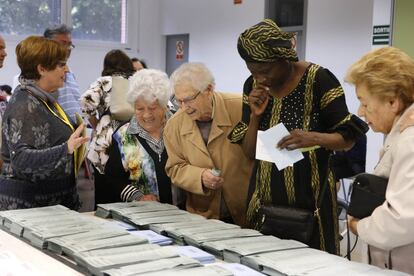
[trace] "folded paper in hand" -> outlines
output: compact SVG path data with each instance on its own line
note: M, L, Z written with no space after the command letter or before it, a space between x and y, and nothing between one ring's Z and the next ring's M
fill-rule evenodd
M258 131L257 137L256 150L256 159L267 161L275 163L276 167L280 170L292 165L296 162L304 158L304 157L299 149L289 151L285 149L278 149L277 144L281 139L289 134L289 132L283 124L280 123L275 126L265 131Z

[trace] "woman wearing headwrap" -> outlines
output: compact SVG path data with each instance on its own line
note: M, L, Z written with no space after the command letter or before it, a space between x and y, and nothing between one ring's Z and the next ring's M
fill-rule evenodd
M292 166L279 171L273 163L260 160L256 160L249 188L247 218L252 228L261 229L262 220L258 213L260 205L290 206L314 211L324 180L328 177L328 183L314 230L308 245L334 254L339 254L339 234L336 210L336 193L334 177L328 166L329 156L332 150L347 149L352 147L355 140L367 131L367 126L358 118L348 112L342 87L333 74L325 68L305 61L298 61L297 55L292 46L292 38L295 34L283 32L272 20L267 19L241 33L238 42L238 50L251 73L244 85L242 121L235 127L229 137L233 143L241 143L245 154L255 160L256 139L258 130L266 130L282 122L291 133L276 143L279 148L291 150L302 149L304 158Z

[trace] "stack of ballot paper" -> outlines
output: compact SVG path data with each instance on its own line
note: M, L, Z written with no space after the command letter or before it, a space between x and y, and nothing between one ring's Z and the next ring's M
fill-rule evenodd
M162 246L165 245L169 245L173 242L171 238L161 235L151 230L141 230L139 231L133 231L129 232L133 235L136 235L146 239L152 244L157 244Z
M141 263L118 267L120 268L113 268L108 270L104 270L103 274L107 276L128 276L147 273L151 272L162 271L173 269L179 270L182 269L186 269L200 266L199 262L191 258L185 257L176 257L172 258L163 259Z
M181 229L197 227L200 226L200 220L196 220L194 221L187 221L181 222L165 223L153 224L149 225L149 229L159 234L166 235L168 231L172 231ZM207 221L207 220L208 219L204 219L203 224ZM208 220L208 221L212 221L210 220Z
M201 216L196 214L184 213L186 214L174 215L170 216L152 217L144 218L140 219L126 216L122 219L128 223L135 225L137 228L142 229L148 229L151 224L179 222L182 221L198 221L203 220L205 219Z
M55 216L59 216L62 214L66 214L69 212L74 212L65 207L61 205L57 205L53 206L41 207L36 208L26 209L20 209L14 210L0 211L0 227L5 230L9 232L11 227L13 223L18 223L24 222L29 219L36 218Z
M223 259L228 262L240 263L240 259L244 256L246 256L259 253L277 251L284 251L292 249L304 248L308 246L298 241L292 240L285 240L281 239L274 242L267 242L265 243L257 242L253 244L238 244L224 249L223 254Z
M196 225L190 228L177 228L166 230L168 236L173 238L176 243L180 245L186 245L184 237L190 237L196 234L200 233L204 233L215 232L220 230L231 229L240 229L239 225L230 224L217 220L210 219L205 221L201 224Z
M84 257L83 260L86 263L88 271L94 275L103 275L103 271L113 268L122 267L122 266L140 263L162 259L177 257L180 257L175 251L170 248L164 247L159 247L159 248L142 251L133 251L123 254L114 254L102 256L94 256Z
M202 264L206 264L215 262L215 257L212 255L200 249L193 246L175 246L177 247L173 247L180 256L184 256L187 257L192 258L198 261Z
M114 219L122 220L124 217L128 217L133 214L138 213L144 213L160 211L175 210L179 210L176 206L168 204L164 204L157 202L147 201L143 201L143 203L138 205L130 206L132 207L120 208L115 208L111 209L111 214ZM139 203L141 202L135 202L137 203L135 204Z
M244 265L237 263L216 263L213 265L217 266L222 267L232 272L234 276L262 276L265 275L252 269Z
M232 276L234 275L229 269L222 267L214 265L208 265L210 266L206 266L184 269L171 269L149 273L146 273L142 275L151 276L205 276Z
M242 229L234 228L232 229L221 229L207 232L203 233L197 233L190 235L184 235L184 239L187 244L196 246L201 247L203 243L210 241L225 240L231 238L249 237L258 236L262 236L261 232L251 229Z
M158 249L161 247L159 245L153 244L138 244L140 245L124 246L120 246L120 247L100 249L88 251L78 252L73 255L74 259L78 266L85 267L86 269L87 265L85 259L91 257L103 257L107 256L127 254L130 252L143 252L149 250L153 250Z
M279 251L257 254L241 258L242 263L254 269L259 270L268 275L305 275L309 276L316 275L320 276L341 275L389 275L390 270L385 270L366 264L354 262L351 262L344 258L318 250L309 248L304 248L300 249L297 249L285 251ZM399 274L391 274L394 275L406 275L403 273L396 272Z
M136 206L136 202L115 202L117 203L98 204L94 215L102 218L112 218L112 210L120 209L125 208Z
M47 249L58 254L62 254L71 255L73 251L69 249L78 244L82 244L86 242L99 240L103 240L109 238L122 236L130 234L125 230L117 228L97 228L89 231L65 236L61 237L57 237L48 239Z
M110 220L108 223L115 227L126 230L127 231L133 231L137 230L135 226L122 221L116 220Z
M240 245L244 245L260 243L262 244L267 243L274 243L280 240L280 239L273 236L266 236L262 235L262 236L249 237L237 238L233 238L224 240L212 241L208 241L202 244L202 248L207 251L213 254L218 258L223 259L223 251L227 248L236 247Z

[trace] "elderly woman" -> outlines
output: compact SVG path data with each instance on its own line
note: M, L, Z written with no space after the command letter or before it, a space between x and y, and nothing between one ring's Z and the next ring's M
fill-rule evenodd
M57 102L54 94L64 83L64 77L67 70L66 61L69 49L57 42L39 36L30 36L18 44L16 48L17 61L21 70L20 85L16 88L4 114L2 127L3 131L2 158L4 162L0 179L0 210L27 208L61 204L72 209L78 209L79 203L75 178L76 171L77 149L89 139L80 136L84 126L79 126L76 130L71 124L67 116Z
M163 132L165 124L170 113L167 106L171 89L168 77L164 72L152 69L143 69L136 72L130 80L130 87L127 95L128 101L135 107L135 114L130 121L117 129L113 135L113 142L109 150L109 159L105 168L105 181L100 188L102 197L98 198L98 203L105 203L122 201L145 200L159 201L165 203L172 203L171 181L165 172L165 165L168 157L163 143Z
M164 138L169 157L166 166L167 173L171 178L173 184L187 191L186 207L188 211L200 214L208 218L220 219L244 225L245 221L245 204L248 180L251 168L251 163L244 155L240 146L230 143L227 136L241 118L241 95L219 93L214 90L214 79L210 71L202 63L188 63L182 65L172 74L171 78L175 93L175 100L180 109L167 123L164 134Z
M360 220L350 217L349 220L352 232L357 235L369 245L369 252L371 263L384 268L399 270L414 275L414 265L413 261L414 249L414 174L414 127L409 127L401 131L401 124L413 110L414 94L414 61L405 53L395 47L385 47L373 51L367 54L351 66L345 79L356 86L356 94L361 104L358 111L359 115L365 118L373 131L383 133L387 136L380 154L380 159L374 171L375 175L389 178L384 203L375 209L371 216Z
M305 61L298 61L297 53L292 47L292 33L283 32L272 20L266 19L243 32L238 39L238 52L245 61L251 75L244 84L243 119L232 132L230 138L233 143L241 143L247 156L254 160L258 130L264 131L280 123L285 125L290 134L279 141L273 141L280 149L301 149L304 159L287 168L280 170L273 163L256 159L249 190L247 216L250 226L260 230L263 222L259 210L261 205L272 205L303 209L314 212L322 194L321 203L308 245L331 253L339 254L339 232L336 211L336 195L335 182L328 164L329 156L332 150L351 148L357 138L367 131L366 126L361 120L348 112L342 87L339 82L329 70ZM290 231L286 231L282 237L290 237Z

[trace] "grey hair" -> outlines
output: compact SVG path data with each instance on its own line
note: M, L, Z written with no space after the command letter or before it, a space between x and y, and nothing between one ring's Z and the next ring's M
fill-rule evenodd
M137 99L141 99L148 103L153 103L156 99L161 106L167 106L171 93L171 84L167 74L159 70L153 69L143 69L136 72L130 79L129 90L127 94L127 99L130 104L134 105Z
M46 38L53 39L54 37L55 36L59 34L71 34L72 32L72 28L64 24L57 24L59 25L54 25L50 27L45 30L43 36Z
M209 85L215 86L215 81L213 76L211 72L203 63L195 62L192 62L183 64L177 69L173 73L170 78L174 89L175 86L183 84L189 84L195 89L200 91L204 91Z

